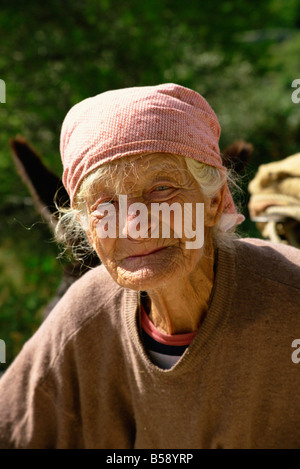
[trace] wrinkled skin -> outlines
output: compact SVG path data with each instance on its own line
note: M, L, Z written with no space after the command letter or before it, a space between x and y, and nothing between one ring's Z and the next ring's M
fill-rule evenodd
M209 229L215 225L221 216L224 200L224 190L220 190L216 196L211 199L204 198L196 181L186 169L184 158L168 154L166 166L166 156L160 153L143 156L143 159L136 159L135 171L123 176L121 192L118 193L115 184L99 183L91 196L86 198L86 202L90 221L90 230L88 234L90 242L113 279L123 287L147 292L150 299L149 306L149 317L158 329L169 334L196 331L205 315L214 279L213 269L214 259L213 245ZM97 234L97 224L101 218L98 208L100 204L113 203L118 211L118 197L120 193L127 196L128 207L134 202L141 202L147 206L149 214L151 202L172 204L177 201L183 209L185 203L204 203L204 245L199 249L187 249L184 229L182 238L176 238L172 230L174 220L171 219L171 238L139 238L121 237L100 239ZM129 213L127 223L131 222L134 215ZM193 227L195 227L195 215L193 210Z

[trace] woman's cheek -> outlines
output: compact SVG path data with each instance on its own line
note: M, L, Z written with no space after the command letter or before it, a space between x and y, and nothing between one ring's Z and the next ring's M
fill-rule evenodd
M88 236L89 238L90 243L95 251L96 251L99 256L99 251L101 247L99 242L100 240L97 234L97 227L99 220L100 219L92 214L90 214L89 219L89 225L90 227Z
M105 238L101 239L97 234L97 229L96 231L95 227L92 233L93 241L93 246L98 255L103 263L105 263L109 260L113 260L114 256L116 240L114 239L109 238Z

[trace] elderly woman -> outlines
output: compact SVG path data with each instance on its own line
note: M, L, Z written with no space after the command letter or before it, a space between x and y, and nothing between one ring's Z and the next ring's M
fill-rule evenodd
M102 262L101 266L89 271L71 287L36 333L28 342L0 381L0 448L150 448L154 449L223 448L300 448L300 406L298 395L300 376L296 347L300 336L300 252L294 248L251 239L239 239L233 232L244 217L237 213L228 186L228 175L222 164L218 144L220 129L216 115L202 96L192 90L173 84L110 91L85 100L72 108L62 124L61 152L64 169L63 180L71 201L71 209L63 214L60 225L73 237L83 230Z

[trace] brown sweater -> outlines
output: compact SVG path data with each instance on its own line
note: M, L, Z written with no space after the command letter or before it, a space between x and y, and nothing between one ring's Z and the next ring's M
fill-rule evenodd
M300 448L300 365L292 361L292 341L300 337L300 250L257 240L238 240L231 252L220 248L213 294L208 313L194 340L176 365L169 370L162 370L151 363L140 341L136 319L137 305L137 292L118 287L102 266L91 271L73 285L32 338L27 342L19 355L0 380L0 448L120 448L183 449L210 448Z

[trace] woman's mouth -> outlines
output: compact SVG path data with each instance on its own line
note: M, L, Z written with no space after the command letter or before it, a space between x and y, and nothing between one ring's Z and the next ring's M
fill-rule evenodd
M124 259L124 260L128 260L135 259L152 255L153 254L155 254L165 249L166 249L166 247L162 247L160 248L154 249L150 251L145 251L135 254L132 255L125 258Z

